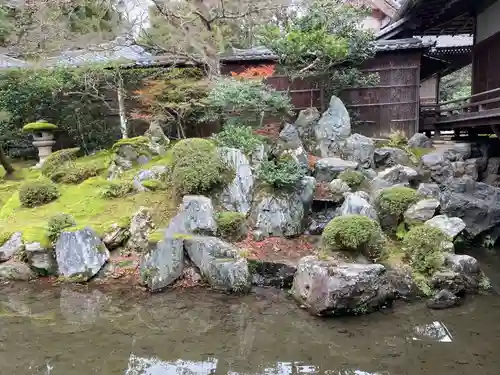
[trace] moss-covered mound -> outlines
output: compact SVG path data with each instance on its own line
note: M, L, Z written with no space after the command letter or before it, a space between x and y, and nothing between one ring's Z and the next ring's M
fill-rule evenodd
M217 231L218 236L228 240L238 240L243 235L245 231L244 230L246 215L238 212L223 211L225 212L220 212L216 215Z
M63 149L55 152L48 156L41 168L41 173L46 177L52 179L52 175L58 171L62 167L68 163L73 161L79 156L80 152L80 148L72 148L68 149Z
M339 174L337 178L340 179L346 183L349 187L354 189L358 187L362 184L365 179L364 175L361 172L348 169Z
M26 182L20 187L19 192L19 199L23 207L34 208L32 207L40 206L46 204L55 200L59 197L59 192L57 186L53 183L47 180L43 179L31 181Z
M300 180L304 177L305 173L303 169L299 166L297 162L290 157L282 157L282 158L270 160L262 162L257 172L258 179L270 186L276 189L291 189L297 185Z
M57 125L42 121L38 121L38 122L29 123L23 126L22 130L25 132L30 132L35 133L33 132L49 131L53 131L57 129Z
M325 228L322 235L322 242L325 250L334 251L341 251L358 252L363 254L373 260L380 258L385 243L385 239L380 227L377 222L365 216L359 215L343 215L335 218L328 223Z
M399 223L402 221L404 212L408 209L409 206L417 202L418 198L417 192L413 189L405 187L393 187L382 190L375 201L375 207L379 216L383 229L394 234Z

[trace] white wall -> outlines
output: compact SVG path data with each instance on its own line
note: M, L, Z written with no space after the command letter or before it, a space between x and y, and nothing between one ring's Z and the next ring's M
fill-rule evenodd
M500 31L500 1L496 1L496 2L482 12L477 15L476 38L476 42L480 42L495 34Z

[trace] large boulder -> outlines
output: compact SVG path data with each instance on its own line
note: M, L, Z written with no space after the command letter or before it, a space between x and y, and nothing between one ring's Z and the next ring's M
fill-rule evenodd
M408 141L408 147L413 148L431 148L433 147L432 142L428 137L421 133L415 133Z
M330 182L338 176L342 172L348 169L352 169L353 170L357 168L359 164L355 161L349 161L334 157L330 157L319 159L316 163L314 169L314 174L317 182Z
M382 306L390 304L395 297L395 292L388 279L385 267L379 264L357 264L339 263L333 260L320 260L314 256L306 256L299 261L293 283L291 294L299 303L306 307L312 315L327 315L357 314L370 312Z
M320 118L320 114L317 108L311 107L300 111L297 118L295 122L295 126L297 129L299 136L303 143L305 149L309 152L313 152L316 146L315 134L314 130L317 123Z
M58 268L56 259L52 248L47 248L43 246L38 242L31 243L25 243L25 251L27 262L34 271L41 276L54 275L58 275Z
M375 144L372 139L362 135L358 134L353 134L346 139L344 144L340 151L343 158L350 161L354 161L358 163L360 168L367 169L374 168L375 164L374 160Z
M432 276L431 284L436 290L447 289L456 295L461 295L464 293L469 293L473 294L478 292L481 282L485 276L481 271L478 260L468 255L460 255L446 252L444 260L444 269L437 272Z
M35 273L33 272L27 264L18 261L10 260L10 261L0 264L0 281L28 281L36 277Z
M417 190L417 194L420 196L427 198L432 198L439 199L440 189L438 185L434 183L420 183Z
M153 229L154 229L154 225L151 213L149 208L144 207L140 207L131 219L130 224L129 232L130 236L126 244L126 248L131 251L140 252L145 251L148 247L148 236Z
M203 196L188 195L183 197L182 208L185 229L188 233L208 235L215 235L217 231L217 227L214 215L214 211L211 199L207 197Z
M423 168L428 171L432 180L439 184L443 184L453 177L453 168L451 163L446 157L445 153L442 151L435 151L422 156L421 159L421 163Z
M98 273L101 268L108 260L110 255L108 250L94 231L89 228L71 232L62 232L55 246L56 256L58 266L59 274L67 278L72 281L86 281Z
M374 157L375 167L379 168L382 167L391 167L397 165L406 165L410 164L410 158L407 152L399 148L387 147L383 147L381 148L376 148L374 151Z
M470 236L474 237L480 234L488 231L500 224L500 189L468 178L450 180L440 195L441 213L451 217L456 217L460 218L465 222L466 226L465 230Z
M165 152L167 146L169 145L170 141L164 132L159 121L153 120L150 124L149 129L143 134L148 138L150 142L150 147L156 154L161 155Z
M158 291L170 285L182 275L184 264L183 234L185 233L183 213L181 212L174 217L160 240L156 241L150 241L148 248L141 257L140 266L140 275L142 283L146 285L150 291Z
M241 150L230 148L222 148L219 150L223 159L227 165L234 169L235 173L235 177L224 189L220 197L221 204L224 209L228 211L234 211L246 214L248 213L251 207L252 199L252 194L255 182L250 163L248 159Z
M286 192L262 192L258 194L252 212L251 217L254 229L262 234L263 237L274 236L280 236L291 237L303 234L306 216L308 213L314 196L315 188L315 179L311 177L304 177L300 182L294 191Z
M440 229L444 233L449 237L453 239L459 234L466 228L466 224L461 218L457 217L449 217L445 215L438 215L426 221L425 224L432 227Z
M434 216L439 206L439 200L435 199L425 199L419 201L411 206L405 211L404 216L405 222L411 225L417 225L422 224Z
M338 215L362 215L370 218L374 220L378 221L378 217L377 213L375 209L369 202L370 201L369 196L366 192L359 191L354 193L346 193L345 199L342 205L337 212Z
M453 144L453 146L445 151L445 154L448 159L452 162L457 161L462 161L467 159L471 156L472 148L470 143L462 142L461 143L457 143Z
M371 188L373 192L379 191L379 190L394 186L408 186L416 184L420 177L419 173L413 168L401 165L396 165L386 169L378 173L376 177L371 181Z
M464 161L459 161L451 162L451 166L453 171L453 178L469 177L477 181L479 177L479 170L478 159L468 159Z
M315 153L322 157L330 157L336 155L339 151L347 138L351 135L351 126L349 114L343 102L337 96L332 96L328 109L324 112L319 120L314 127L314 132L316 140L316 148Z
M17 232L12 234L10 238L2 245L0 247L0 262L4 262L10 259L16 254L22 250L24 245L23 246L22 234L19 232Z
M251 277L246 259L240 256L238 250L231 245L215 237L203 236L194 236L185 238L185 248L191 260L199 269L203 277L209 282L212 287L226 291L237 292L246 292L250 290Z
M306 173L309 169L308 155L305 150L301 140L299 136L299 133L295 126L287 123L283 129L280 133L278 138L274 146L273 151L274 156L278 158L283 157L291 157Z

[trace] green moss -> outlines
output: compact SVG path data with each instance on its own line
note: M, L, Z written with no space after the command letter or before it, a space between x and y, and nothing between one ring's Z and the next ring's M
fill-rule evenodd
M47 180L39 179L41 180L28 181L21 185L19 192L19 198L23 206L30 208L43 205L55 200L59 197L59 192L57 186L51 182Z
M165 188L165 184L161 181L157 180L147 180L141 182L142 186L148 189L153 191L160 190Z
M48 156L41 168L41 174L51 179L52 174L56 173L58 169L65 165L67 163L75 160L80 152L80 148L72 148L68 149L63 149L55 152Z
M58 129L57 125L46 122L39 121L41 122L37 122L29 123L23 126L22 130L25 132L33 132L48 131L52 131Z
M101 196L106 199L121 198L134 192L134 189L132 183L128 181L116 181L118 180L109 181L105 180L102 184L101 191Z
M360 172L348 169L338 174L338 178L345 182L348 186L352 188L356 188L360 185L362 184L365 179L364 175Z
M2 231L4 232L0 232L0 246L4 245L12 236L15 233L8 231Z
M173 236L174 239L189 240L194 238L195 236L190 234L176 233Z
M381 256L385 240L379 224L375 221L367 217L360 215L343 215L335 218L328 223L323 232L322 237L323 246L330 251L341 251L358 252L364 254L374 261Z
M395 147L400 148L406 146L408 143L408 139L406 135L403 131L399 130L397 130L390 133L389 137L387 145L389 147Z
M150 141L147 137L143 136L140 136L131 138L121 139L114 144L111 149L114 153L118 152L120 147L126 145L133 147L140 154L150 154Z
M217 231L218 236L227 239L234 239L240 237L242 232L242 228L245 222L246 216L247 215L237 212L224 211L226 212L220 212L216 215Z
M150 232L148 236L148 241L152 243L157 243L163 240L165 236L165 230L163 229L157 229L157 230Z
M41 226L25 227L21 230L23 241L26 243L33 243L38 242L42 248L48 249L52 247L52 243L48 236L47 229L45 225Z
M303 169L298 165L296 161L291 158L282 158L275 160L270 160L262 162L257 172L257 178L275 189L290 189L296 186L300 180L304 177L305 173Z
M436 228L425 225L422 225L411 229L405 237L402 244L404 252L410 260L410 265L414 271L425 276L430 276L442 267L444 262L444 255L442 249L442 242L451 240L442 231Z
M99 167L98 165L93 165L88 165L79 166L73 165L67 165L60 168L55 172L51 176L51 180L58 183L78 184L92 177L98 176L104 169Z
M416 191L413 189L405 187L392 187L383 190L378 196L375 202L375 206L384 229L394 231L399 223L402 221L403 215L410 205L416 203L419 198Z

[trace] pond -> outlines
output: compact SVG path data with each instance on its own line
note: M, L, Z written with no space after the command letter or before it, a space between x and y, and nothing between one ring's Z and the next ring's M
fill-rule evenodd
M45 287L20 284L4 288L0 301L0 361L3 374L28 375L79 375L96 374L109 375L224 374L266 374L287 375L303 373L341 375L468 375L472 374L497 375L500 368L500 358L497 354L500 342L500 298L496 296L476 296L459 308L441 311L430 311L422 304L398 303L395 308L383 310L368 316L334 319L314 318L301 309L282 292L270 289L256 289L252 294L242 297L223 295L204 290L177 290L152 295L132 290L105 290L84 286Z

